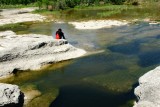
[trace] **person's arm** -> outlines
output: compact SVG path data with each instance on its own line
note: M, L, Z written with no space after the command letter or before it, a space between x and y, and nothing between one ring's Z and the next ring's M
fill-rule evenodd
M64 33L62 33L62 38L65 39Z

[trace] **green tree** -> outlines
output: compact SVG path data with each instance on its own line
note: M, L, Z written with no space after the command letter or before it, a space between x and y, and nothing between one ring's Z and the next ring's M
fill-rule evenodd
M37 4L39 8L40 11L42 7L42 0L37 0Z
M97 5L99 5L100 0L96 0L93 2Z
M45 6L47 10L48 9L49 1L50 0L42 0L42 2Z

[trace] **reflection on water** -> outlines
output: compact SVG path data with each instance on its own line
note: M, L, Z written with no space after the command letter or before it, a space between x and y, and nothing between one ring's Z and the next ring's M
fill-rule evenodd
M133 54L137 54L138 53L140 49L138 48L140 48L139 43L135 42L131 42L133 43L126 43L112 46L108 47L108 49L109 49L113 52L117 52L129 55Z
M128 26L117 27L111 28L105 28L97 30L76 30L73 26L66 23L43 23L39 24L35 24L29 25L28 29L25 29L24 33L39 33L44 34L53 35L58 28L62 28L68 41L73 45L77 47L83 48L89 52L96 52L100 50L105 50L101 53L93 54L81 58L55 64L50 68L35 72L31 71L32 72L19 73L14 77L9 80L9 83L14 83L19 85L22 87L25 85L29 84L33 85L43 94L37 98L33 99L31 103L25 106L31 107L29 106L34 105L40 107L46 106L55 107L119 107L131 107L135 98L133 92L133 86L137 81L139 77L151 69L160 64L160 47L159 43L160 25L150 25L147 23L132 24ZM54 100L57 95L56 92L59 92L58 97ZM58 90L60 91L53 91Z
M160 62L160 49L159 49L160 47L158 46L157 45L157 50L153 50L153 49L146 51L148 52L143 52L140 47L142 47L141 44L144 43L149 43L150 40L146 40L146 41L144 40L148 38L143 38L143 42L141 42L141 40L130 42L132 43L127 43L111 46L107 48L113 52L116 52L128 55L138 55L139 59L139 62L140 66L144 67L151 66L157 64L159 64ZM158 39L157 38L156 35L154 39ZM157 40L153 40L155 41Z
M160 34L159 34L155 37L158 39L160 39Z
M108 49L112 51L113 52L115 52L128 55L133 55L138 57L139 59L138 64L143 67L146 67L154 65L158 65L160 62L160 53L159 30L158 32L159 25L151 26L147 24L144 24L145 27L144 28L142 23L139 28L139 25L137 28L136 26L133 28L137 29L138 27L138 31L128 31L130 32L134 32L134 35L130 35L131 34L127 32L127 33L125 37L120 38L118 39L119 43L114 45L109 46ZM126 37L127 36L128 34L128 37ZM128 40L130 41L127 41Z
M157 65L160 64L160 50L156 50L154 51L155 50L152 51L143 53L139 55L139 65L143 67L151 66L157 64Z
M74 85L72 86L64 86L60 88L60 91L58 97L51 103L49 107L85 107L83 106L88 107L117 107L121 105L123 105L127 103L126 101L131 98L134 98L133 94L131 94L132 92L116 94L105 91L102 87L91 87L79 85ZM116 104L115 102L116 100Z

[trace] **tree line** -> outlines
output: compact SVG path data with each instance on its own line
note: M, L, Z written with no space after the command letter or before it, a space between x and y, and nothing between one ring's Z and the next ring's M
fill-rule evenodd
M70 8L74 8L76 6L87 6L94 5L105 4L107 3L119 5L124 3L127 2L133 2L138 0L0 0L0 5L15 5L19 4L26 5L33 3L38 5L40 9L41 8L42 8L44 5L47 9L49 5L53 7L55 9L61 9Z
M0 0L0 5L14 5L21 4L26 5L32 3L34 3L38 0Z

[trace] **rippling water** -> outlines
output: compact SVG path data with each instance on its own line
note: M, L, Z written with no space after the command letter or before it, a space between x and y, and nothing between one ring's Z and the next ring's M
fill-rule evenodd
M28 28L23 31L17 31L17 33L33 33L46 34L51 36L55 34L55 33L58 28L62 28L68 41L73 45L77 47L85 49L90 54L81 58L76 59L62 62L54 64L47 68L40 71L35 72L31 71L19 73L9 80L9 84L10 83L18 84L22 89L29 86L33 87L41 92L41 96L34 99L26 106L29 107L47 107L45 106L54 107L129 107L133 106L133 102L135 98L133 91L138 82L138 78L142 75L160 64L160 24L152 25L144 22L140 22L136 24L132 24L125 26L109 28L104 28L96 30L76 30L73 26L66 23L50 23L46 23L36 24L29 25Z

